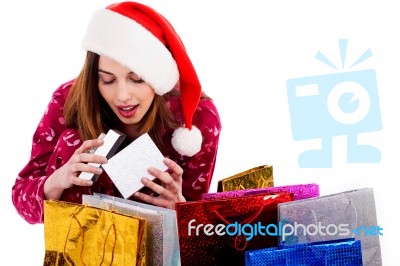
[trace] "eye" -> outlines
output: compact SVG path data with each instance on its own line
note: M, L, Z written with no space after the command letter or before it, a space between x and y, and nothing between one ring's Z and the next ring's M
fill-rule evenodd
M107 80L105 80L101 79L102 86L103 85L110 85L114 83L115 81L115 79Z
M145 81L139 78L130 78L131 81L135 83L142 83Z
M132 72L128 75L129 80L133 82L134 83L143 83L144 81L141 77L136 74Z

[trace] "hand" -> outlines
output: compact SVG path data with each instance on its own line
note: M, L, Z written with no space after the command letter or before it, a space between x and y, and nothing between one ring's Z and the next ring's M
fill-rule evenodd
M104 141L99 139L86 140L77 150L76 150L67 163L55 171L46 181L44 185L44 194L47 199L59 199L65 189L72 187L73 185L84 186L90 186L94 183L90 180L85 180L78 177L81 172L85 172L98 174L102 174L102 169L88 164L86 163L94 163L103 164L107 162L107 158L106 157L89 153L90 150L98 147L104 144Z
M143 177L141 181L143 185L149 188L159 195L158 197L153 196L138 192L135 193L134 196L141 200L150 204L162 207L171 209L175 209L175 204L178 202L184 202L186 201L182 193L182 177L183 171L181 167L175 162L167 158L164 158L163 163L170 169L171 173L165 172L155 168L149 168L148 171L153 176L161 181L162 185L160 185L147 178Z

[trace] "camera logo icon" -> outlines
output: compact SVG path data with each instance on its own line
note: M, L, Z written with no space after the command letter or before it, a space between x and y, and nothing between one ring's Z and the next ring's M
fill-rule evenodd
M347 163L379 163L381 159L380 150L373 146L358 144L357 134L378 131L382 129L376 74L374 69L366 69L368 70L351 71L315 76L296 78L287 80L287 91L293 140L304 140L321 139L321 149L305 151L299 155L298 162L300 168L325 168L332 167L332 137L345 135L347 138ZM342 57L342 65L343 67L347 46L347 40L339 40L339 45ZM373 55L369 48L350 68L362 62ZM322 53L318 52L316 58L322 62L337 69Z

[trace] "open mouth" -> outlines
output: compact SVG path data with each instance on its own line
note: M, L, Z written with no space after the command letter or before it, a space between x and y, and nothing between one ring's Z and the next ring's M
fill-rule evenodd
M138 105L130 105L128 106L119 106L117 107L119 112L121 115L122 116L126 118L130 118L133 117L136 112Z

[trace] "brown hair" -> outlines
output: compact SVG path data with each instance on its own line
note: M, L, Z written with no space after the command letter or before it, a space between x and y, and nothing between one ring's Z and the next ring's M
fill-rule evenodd
M67 127L78 129L81 138L84 140L97 138L99 134L117 126L119 120L102 96L99 91L98 84L98 65L100 56L92 52L87 52L86 60L82 69L71 88L66 100L64 107L64 115ZM179 95L178 90L174 89L164 96L155 95L154 99L149 109L138 125L140 135L141 134L148 132L156 144L162 151L165 150L165 144L162 140L162 135L165 129L174 129L180 126L180 122L176 121L173 115L167 107L165 97L172 96L174 97Z

